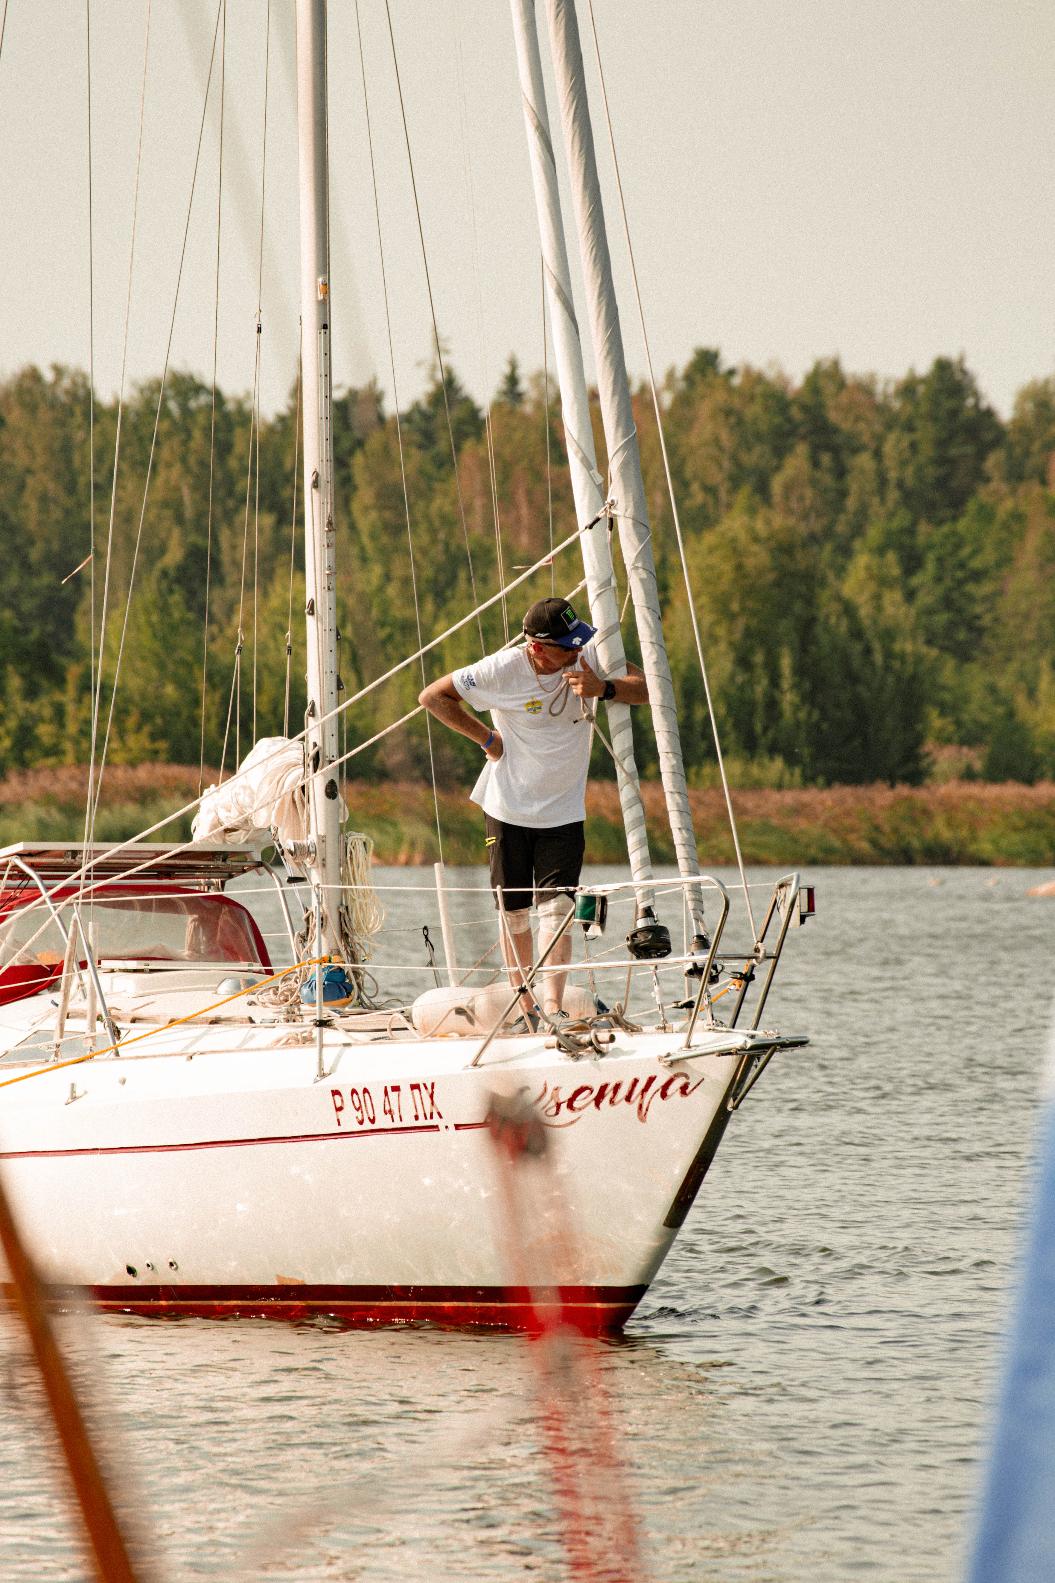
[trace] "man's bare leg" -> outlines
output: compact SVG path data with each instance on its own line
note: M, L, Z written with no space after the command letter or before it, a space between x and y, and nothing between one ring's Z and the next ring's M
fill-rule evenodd
M550 972L551 968L566 968L572 960L572 942L570 929L566 929L553 947L542 975L543 981L539 998L543 1011L551 1017L562 1008L567 976L566 972ZM562 893L539 903L539 954L541 958L552 943L574 905L570 896Z
M503 958L509 971L510 982L513 987L521 989L520 1000L521 1009L525 1016L533 1015L536 1008L535 992L526 986L527 975L533 963L533 946L530 916L530 910L506 911L503 907L499 912L500 924L500 934Z

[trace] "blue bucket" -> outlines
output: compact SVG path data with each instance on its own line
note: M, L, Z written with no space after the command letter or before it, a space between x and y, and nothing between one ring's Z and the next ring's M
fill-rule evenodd
M338 965L328 965L323 968L322 988L323 1004L328 1007L337 1008L350 1004L355 998L355 985L345 968ZM301 1002L308 1006L317 1004L316 974L314 970L302 986L300 992Z

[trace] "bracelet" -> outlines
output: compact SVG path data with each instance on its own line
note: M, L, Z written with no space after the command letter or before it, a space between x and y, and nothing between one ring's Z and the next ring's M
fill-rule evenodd
M493 741L495 736L494 730L492 730L485 741L481 745L482 751L486 753Z

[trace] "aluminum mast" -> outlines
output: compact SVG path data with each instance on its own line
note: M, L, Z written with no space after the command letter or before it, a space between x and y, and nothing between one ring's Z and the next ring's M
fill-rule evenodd
M576 512L580 524L595 519L604 505L603 480L598 472L580 334L575 313L554 153L550 133L534 0L511 0L524 115L540 234L545 283L562 403L562 411ZM636 884L639 909L653 905L653 874L634 748L630 707L612 700L607 708L631 872ZM598 630L597 644L605 673L612 677L626 675L625 655L619 621L619 608L608 533L600 524L580 538L592 619Z
M574 0L546 0L563 130L567 149L585 290L597 367L599 397L609 459L609 472L623 558L632 594L655 731L661 773L679 870L683 877L699 876L700 871L687 791L671 676L663 633L644 486L604 220ZM704 934L701 887L688 888L695 933Z
M327 147L326 0L297 0L297 68L301 260L301 339L304 478L308 720L307 749L309 766L314 769L309 788L314 855L307 865L311 879L322 899L322 949L338 953L342 950L339 916L341 802L337 774L331 767L338 754L336 709L338 696L335 540L333 489L332 397Z

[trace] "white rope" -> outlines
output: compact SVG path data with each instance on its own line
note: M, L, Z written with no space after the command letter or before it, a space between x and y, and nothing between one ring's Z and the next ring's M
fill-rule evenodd
M368 957L374 936L382 929L385 919L385 910L371 882L372 840L360 832L345 833L342 844L341 889L345 897L342 910L345 914L353 937Z
M714 708L677 504L642 299L608 97L592 0L588 4L597 68L619 202L624 236L629 258L638 317L645 351L648 374L672 516L691 622L737 863L752 933L756 932L751 908L749 890L734 810L720 743L716 714Z

